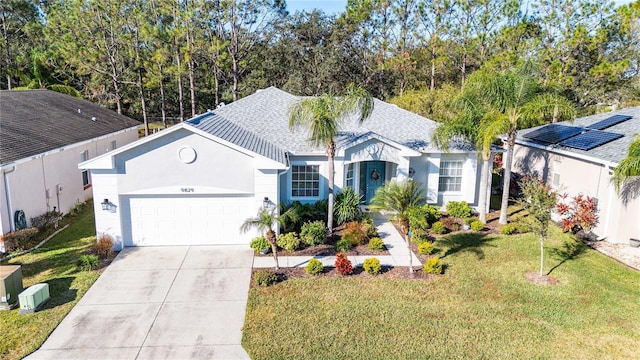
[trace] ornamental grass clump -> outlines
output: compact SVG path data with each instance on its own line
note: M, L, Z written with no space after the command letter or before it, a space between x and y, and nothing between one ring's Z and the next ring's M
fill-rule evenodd
M348 259L346 255L342 253L338 253L336 256L336 260L334 266L335 264L336 269L340 275L348 275L353 273L353 267L351 261L349 260Z

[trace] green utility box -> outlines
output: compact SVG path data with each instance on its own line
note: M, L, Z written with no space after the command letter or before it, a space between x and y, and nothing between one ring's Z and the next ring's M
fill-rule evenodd
M23 291L22 274L20 265L4 265L0 267L0 310L9 310L15 308L18 304L18 294Z
M28 313L32 313L39 310L50 298L49 289L49 285L46 283L40 283L32 286L25 290L19 294L20 310L20 314Z

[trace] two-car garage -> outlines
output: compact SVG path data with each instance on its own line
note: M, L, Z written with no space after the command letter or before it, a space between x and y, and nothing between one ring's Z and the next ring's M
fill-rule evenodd
M123 230L124 246L197 245L228 244L242 244L246 243L239 231L241 225L246 218L254 215L254 196L208 196L186 195L173 196L153 195L143 196L123 196L121 200L123 218L130 218Z

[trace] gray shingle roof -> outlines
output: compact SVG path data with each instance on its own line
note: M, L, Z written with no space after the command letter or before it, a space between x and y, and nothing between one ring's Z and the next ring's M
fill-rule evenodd
M72 144L88 140L139 125L137 121L88 101L48 90L23 90L17 91L5 90L0 92L0 164L4 164Z
M201 130L261 155L284 164L286 164L286 154L282 149L257 135L216 114L210 112L196 117L189 120L188 123Z
M233 124L246 131L224 132L226 140L239 145L255 142L254 151L274 159L279 156L271 152L283 151L305 153L324 153L324 149L313 146L308 140L308 129L298 126L293 131L289 129L288 118L289 107L301 98L271 86L230 104L211 111L209 114L204 114L199 125L194 125L217 136L227 127ZM360 125L355 116L342 123L336 141L337 145L350 143L353 139L368 133L374 133L418 151L425 152L436 148L431 142L431 135L438 123L395 106L376 99L372 116ZM453 150L469 150L468 144L453 144ZM216 128L210 123L223 122L224 119L231 124L223 124ZM248 134L253 139L247 142L242 138ZM253 137L264 140L261 143ZM190 120L191 123L199 117Z
M551 148L558 149L592 157L604 161L617 163L627 156L629 145L640 132L640 107L632 107L612 112L583 117L576 119L572 122L568 121L559 123L570 126L574 126L585 127L616 114L633 116L632 118L626 121L605 129L604 131L623 134L623 137L603 145L587 151L575 149L558 145L552 145ZM523 135L541 127L536 127L518 131L518 142L526 141L533 142L529 139L523 138Z

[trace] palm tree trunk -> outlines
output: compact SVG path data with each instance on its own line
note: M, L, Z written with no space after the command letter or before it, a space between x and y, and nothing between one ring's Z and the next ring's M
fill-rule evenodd
M507 223L507 212L509 197L509 193L511 177L511 171L513 159L513 148L515 143L516 131L517 131L514 126L508 133L506 157L505 161L504 178L503 192L502 197L500 214L499 223L503 225Z
M489 164L490 154L488 157L483 152L482 157L482 165L480 182L479 191L479 219L482 223L486 223L487 204L489 181Z
M274 231L272 230L268 230L266 234L267 239L269 243L270 243L272 248L272 252L273 252L276 265L276 269L279 269L279 264L277 252L276 235Z
M410 241L409 232L410 228L408 219L403 217L398 219L398 222L402 232L402 235L407 244L408 253L409 257L409 272L412 273L414 272L412 261L412 254L410 246Z
M336 150L336 146L334 142L330 141L327 148L328 164L328 196L327 227L329 232L333 234L333 219L334 197L334 184L335 168L334 159Z

